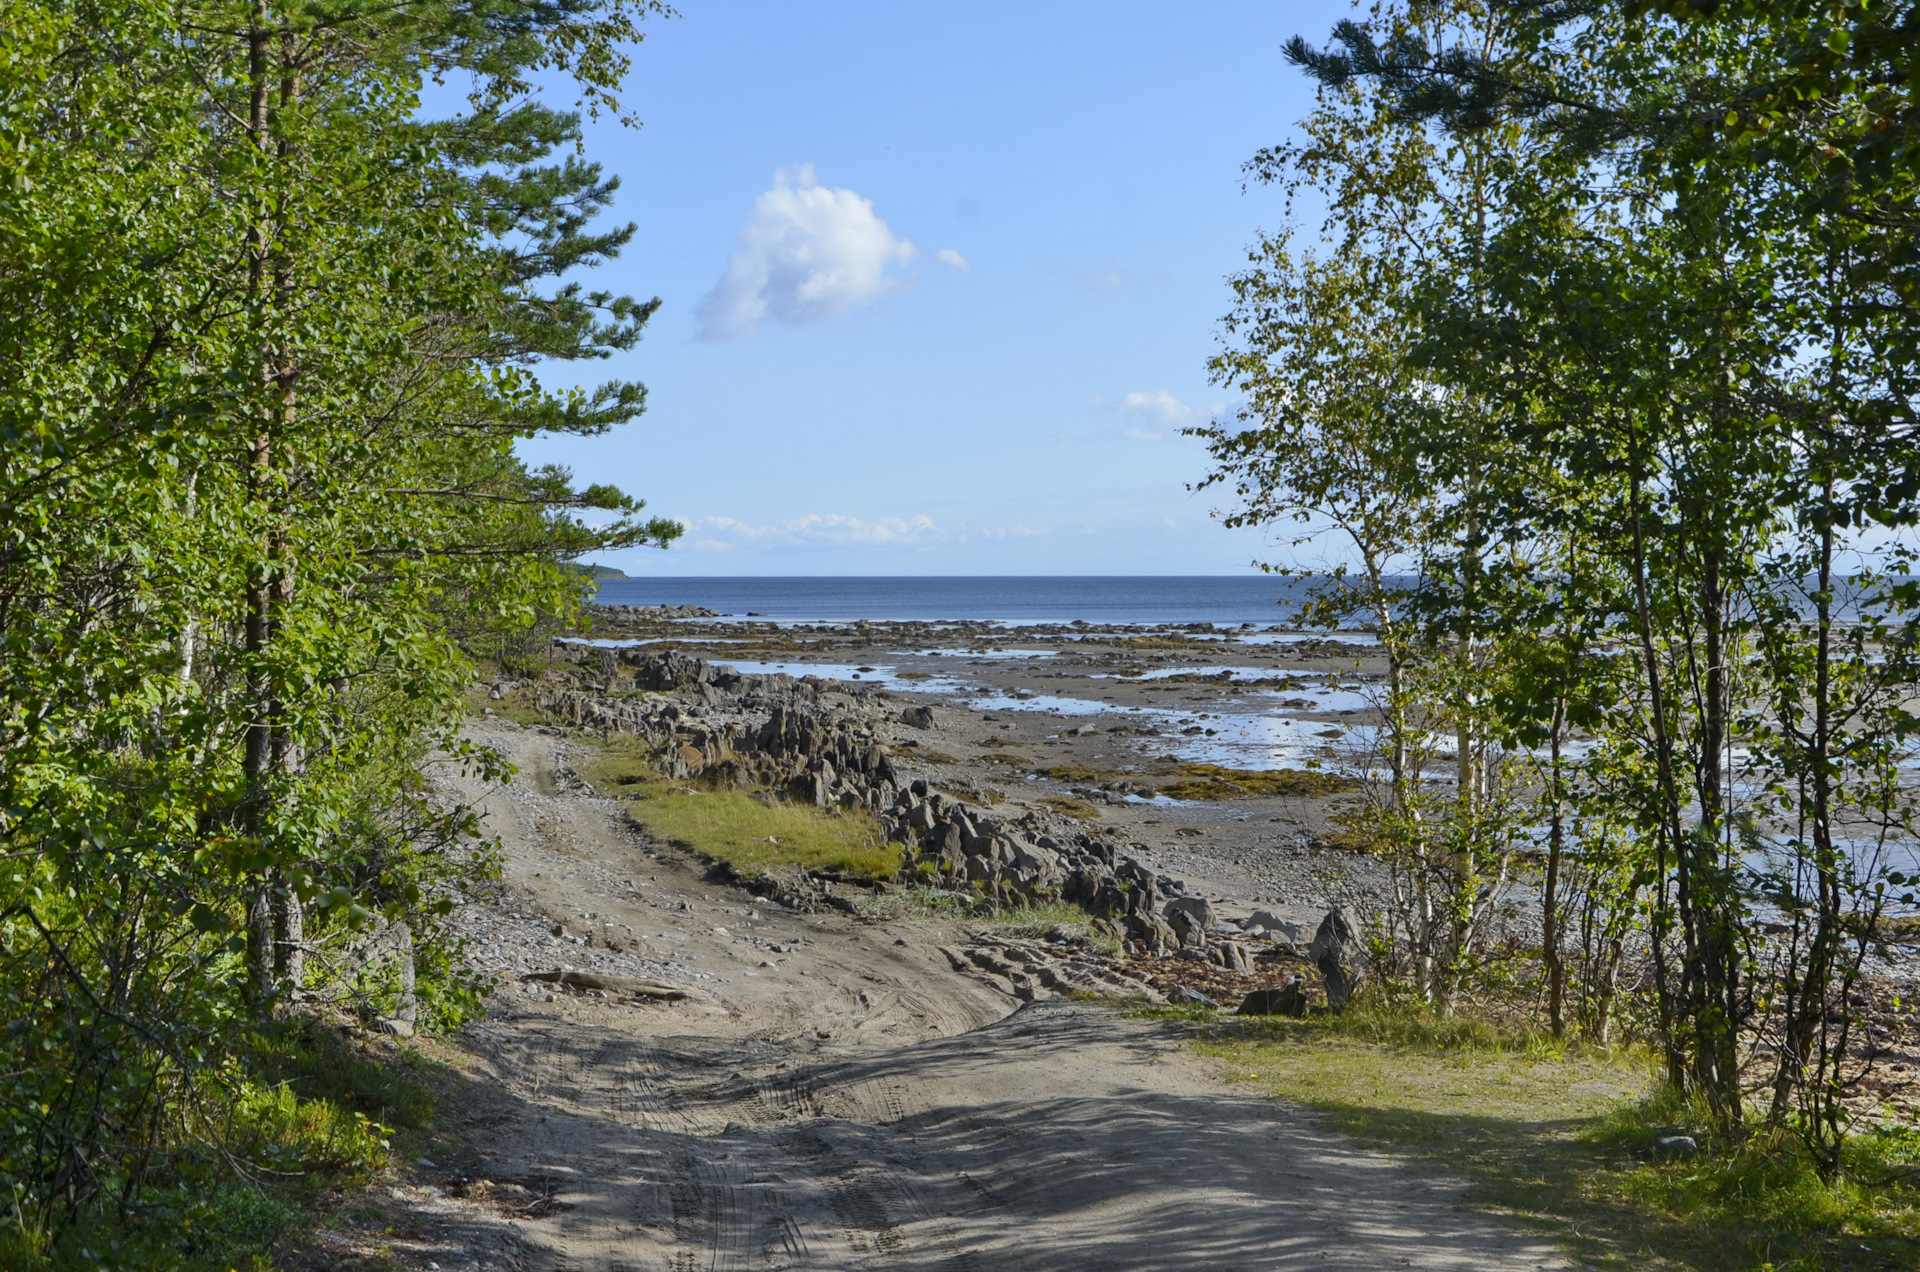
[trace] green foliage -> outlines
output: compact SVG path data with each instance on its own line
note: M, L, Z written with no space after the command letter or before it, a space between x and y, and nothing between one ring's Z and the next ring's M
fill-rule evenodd
M534 68L573 75L587 109L610 109L646 0L552 6L514 0L301 6L0 1L0 483L0 853L0 1175L22 1250L63 1250L73 1234L158 1207L198 1152L193 1195L215 1206L235 1166L309 1159L344 1179L373 1161L364 1126L248 1082L249 1038L296 989L328 995L353 946L384 925L409 932L424 1027L449 1027L475 1012L483 987L463 974L442 925L451 900L493 871L471 815L430 800L420 766L433 751L501 777L500 761L457 742L473 655L512 653L544 617L569 613L588 582L564 563L585 553L675 537L622 492L521 463L514 443L538 429L594 434L639 414L643 390L619 383L555 393L540 387L534 363L603 356L635 342L654 303L584 291L560 275L617 253L631 230L593 231L614 185L575 156L579 119L532 96ZM463 115L423 119L420 94L431 77L471 89Z
M1389 664L1366 794L1345 821L1392 869L1392 901L1372 924L1380 967L1445 1016L1470 980L1505 990L1490 934L1523 846L1544 845L1542 963L1548 1027L1606 1041L1623 1025L1657 1045L1670 1084L1708 1102L1710 1127L1726 1140L1799 1135L1828 1188L1844 1175L1851 1110L1842 1095L1872 1062L1848 1042L1874 932L1904 924L1917 905L1894 861L1913 848L1913 805L1898 770L1912 735L1918 451L1911 404L1920 368L1914 301L1912 122L1900 48L1905 9L1391 0L1337 26L1326 49L1296 39L1286 52L1319 89L1299 141L1260 152L1248 171L1325 207L1324 246L1301 251L1290 228L1261 236L1237 278L1213 375L1245 396L1236 417L1198 429L1240 502L1229 521L1344 535L1358 567L1329 579L1305 611L1311 621L1370 616Z
M256 1032L249 1040L248 1065L259 1081L282 1087L304 1101L325 1101L348 1115L356 1115L397 1128L423 1130L431 1123L435 1101L427 1087L386 1061L376 1059L349 1044L337 1031L315 1020L295 1019L277 1022Z

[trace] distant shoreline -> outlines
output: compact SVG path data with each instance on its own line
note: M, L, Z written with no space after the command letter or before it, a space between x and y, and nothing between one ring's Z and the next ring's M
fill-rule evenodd
M1205 622L1230 626L1289 623L1318 580L1279 576L997 576L669 577L604 579L594 599L601 605L651 608L693 606L722 615L763 617L778 622L933 621L979 621L1023 624L1075 622L1159 624Z

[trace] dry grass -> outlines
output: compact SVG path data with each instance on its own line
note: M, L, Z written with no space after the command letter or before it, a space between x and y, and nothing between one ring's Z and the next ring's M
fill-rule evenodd
M1101 818L1101 812L1096 806L1078 799L1062 796L1043 797L1039 802L1049 808L1065 816L1082 820L1094 820Z
M1224 1076L1307 1108L1347 1136L1468 1176L1482 1205L1561 1243L1584 1265L1612 1269L1689 1269L1695 1272L1793 1272L1920 1267L1920 1190L1896 1178L1920 1161L1920 1134L1909 1128L1886 1128L1855 1140L1853 1178L1823 1184L1791 1138L1755 1138L1738 1145L1713 1145L1692 1161L1660 1161L1651 1150L1655 1136L1702 1125L1699 1115L1665 1091L1638 1053L1571 1049L1541 1035L1468 1020L1439 1021L1416 1012L1363 1008L1340 1017L1301 1021L1204 1018L1192 1046L1220 1061Z
M1245 798L1297 797L1314 798L1347 792L1360 786L1357 779L1335 774L1299 769L1245 770L1207 764L1181 764L1170 771L1178 779L1161 785L1159 792L1178 800L1215 800Z

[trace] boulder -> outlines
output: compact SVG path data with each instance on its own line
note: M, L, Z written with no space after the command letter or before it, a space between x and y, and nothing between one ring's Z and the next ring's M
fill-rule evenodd
M1299 1018L1305 1016L1307 1011L1307 999L1302 978L1295 975L1280 987L1252 991L1244 997L1235 1014L1244 1016L1275 1015Z
M934 727L935 721L934 709L927 705L913 705L902 709L900 717L903 724L920 729L929 729Z
M1291 944L1297 944L1305 934L1298 925L1281 920L1268 911L1258 910L1241 923L1243 931L1256 936L1263 935L1272 939L1283 940Z
M1360 982L1361 947L1349 922L1339 908L1334 908L1324 917L1307 952L1308 961L1320 970L1325 981L1328 1003L1333 1010L1341 1011Z
M1215 944L1208 951L1209 959L1225 970L1234 971L1249 971L1250 962L1244 948L1235 942L1224 941Z
M1011 848L1014 862L1021 870L1029 870L1040 876L1053 876L1059 874L1059 858L1054 852L1036 845L1021 844L1016 841Z
M1168 902L1163 911L1168 924L1183 947L1204 948L1206 944L1206 929L1211 917L1210 905L1201 898L1180 897Z

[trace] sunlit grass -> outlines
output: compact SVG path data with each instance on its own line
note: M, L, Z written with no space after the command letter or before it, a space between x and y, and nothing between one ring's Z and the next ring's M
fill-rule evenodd
M890 879L901 869L901 848L886 842L878 822L864 811L823 809L779 799L764 792L704 789L660 777L651 760L629 741L615 741L596 745L582 766L582 775L603 793L632 799L631 817L652 834L722 862L741 875L775 873L795 867L858 879Z
M1484 1206L1560 1241L1585 1263L1606 1268L1683 1268L1709 1272L1920 1267L1920 1198L1911 1168L1920 1163L1920 1133L1908 1127L1862 1135L1854 1141L1851 1177L1825 1184L1792 1137L1750 1137L1740 1144L1705 1144L1698 1158L1662 1161L1651 1149L1656 1136L1705 1126L1704 1116L1670 1094L1643 1052L1564 1045L1543 1031L1512 1029L1469 1018L1440 1019L1417 1010L1363 1004L1345 1014L1302 1021L1186 1013L1202 1020L1191 1046L1219 1061L1226 1078L1304 1107L1345 1135L1467 1176Z
M655 834L727 863L739 874L756 874L791 866L867 879L892 878L902 862L899 847L886 843L875 820L861 812L826 812L810 806L790 803L763 804L744 792L730 791L708 792L682 788L637 799L632 810L633 819Z

